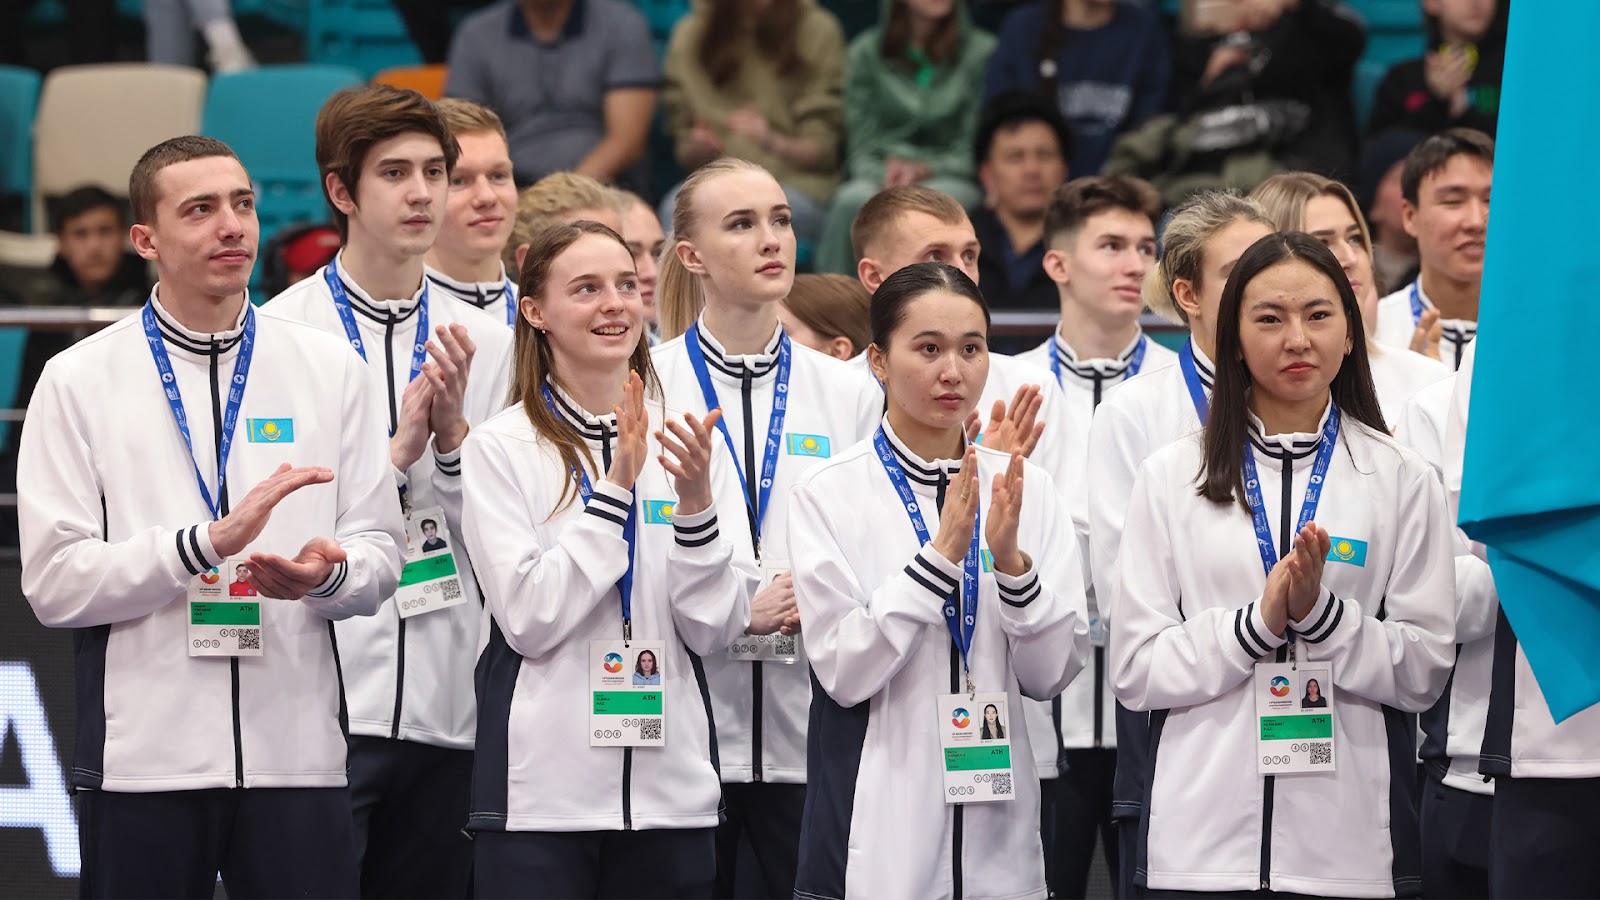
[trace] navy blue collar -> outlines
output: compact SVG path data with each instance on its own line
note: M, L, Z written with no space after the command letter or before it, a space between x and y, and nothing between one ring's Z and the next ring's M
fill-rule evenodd
M574 0L573 6L567 19L563 25L556 43L575 38L581 35L585 20L586 0ZM532 41L538 43L544 43L533 35L522 12L520 5L514 0L511 4L508 34L513 39Z

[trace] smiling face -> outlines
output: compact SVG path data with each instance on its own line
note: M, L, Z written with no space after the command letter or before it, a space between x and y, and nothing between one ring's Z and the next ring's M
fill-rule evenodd
M655 210L643 202L634 202L622 222L622 234L635 258L641 296L643 300L647 320L654 321L656 317L656 289L659 273L659 262L665 243L665 236Z
M1323 273L1305 260L1289 259L1260 271L1245 287L1240 304L1240 354L1249 371L1254 391L1283 405L1297 404L1325 395L1352 346L1351 330L1336 285Z
M437 249L452 259L476 261L499 257L513 227L517 195L506 141L495 131L479 131L456 135L462 151L449 177L444 219L435 243Z
M1063 285L1069 298L1096 319L1110 325L1122 325L1136 321L1143 309L1142 282L1155 263L1156 243L1153 224L1144 213L1121 208L1108 208L1089 217L1075 235L1063 240L1046 254L1045 268L1058 283Z
M931 214L917 210L910 210L899 215L892 227L886 228L864 250L864 257L858 270L861 282L870 291L875 291L888 277L906 266L922 262L940 262L960 269L976 283L979 275L977 264L981 248L972 225L964 216L957 222L946 222Z
M521 299L521 311L530 324L546 333L556 372L569 375L587 371L609 371L626 365L643 335L643 306L637 286L633 262L626 247L607 235L587 234L579 238L552 261L541 297Z
M236 158L216 156L175 163L158 171L153 178L158 193L150 223L134 225L130 231L135 248L144 259L156 261L161 282L167 287L214 297L231 296L246 290L255 257L259 233L254 194L248 174Z
M719 301L755 305L777 302L789 294L794 278L796 244L787 197L779 183L764 171L736 170L720 174L699 185L693 195L692 230L675 248L687 270L701 277L708 303Z
M1348 205L1337 196L1321 195L1309 199L1305 206L1303 229L1328 247L1343 269L1362 308L1363 319L1369 333L1375 324L1376 308L1378 297L1372 266L1372 258L1359 223Z
M1418 185L1416 206L1406 203L1402 212L1405 230L1416 238L1423 265L1455 281L1467 283L1481 281L1493 168L1485 160L1468 154L1456 154L1436 171L1423 176Z
M423 256L437 239L445 212L449 187L445 153L435 138L420 132L409 132L375 143L365 155L354 196L334 172L328 175L327 189L334 205L349 218L349 242L374 248L388 255Z
M904 318L889 334L886 347L870 346L869 363L884 388L892 419L903 419L931 432L958 428L979 403L989 368L987 328L982 309L970 298L940 287L906 302ZM904 435L908 429L895 423L896 430Z

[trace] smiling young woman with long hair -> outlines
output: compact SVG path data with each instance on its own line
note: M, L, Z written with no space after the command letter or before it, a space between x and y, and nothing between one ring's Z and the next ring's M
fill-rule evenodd
M1426 462L1388 437L1368 370L1360 311L1348 279L1326 246L1304 233L1275 233L1253 243L1234 266L1217 311L1215 383L1205 429L1157 452L1140 468L1122 535L1122 564L1117 573L1109 650L1115 691L1125 707L1151 715L1147 794L1135 866L1152 894L1268 891L1343 897L1410 896L1420 892L1413 715L1430 706L1443 688L1454 654L1454 558L1442 487ZM1269 740L1272 695L1297 703L1292 683L1302 668L1315 669L1328 714L1308 724L1303 743ZM1292 744L1305 763L1286 770ZM1295 852L1316 843L1323 853Z

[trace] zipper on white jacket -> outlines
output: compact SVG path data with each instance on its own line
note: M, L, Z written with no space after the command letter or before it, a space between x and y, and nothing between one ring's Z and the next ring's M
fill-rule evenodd
M238 657L230 657L230 680L235 778L235 786L243 788L242 728L240 702L241 689ZM221 446L223 423L219 378L220 346L214 338L209 349L209 365L215 452L218 460L222 459ZM226 478L221 476L218 487L218 514L225 517L229 511L229 503L226 491Z
M1275 787L1275 775L1264 776L1260 866L1260 890L1270 890L1271 842L1271 832ZM1280 499L1279 558L1286 558L1293 538L1291 517L1293 488L1293 456L1286 454L1283 458L1282 482ZM1288 644L1276 651L1275 660L1280 663L1286 661ZM1244 452L1249 453L1255 452L1247 443ZM1295 640L1291 634L1290 644Z
M406 645L407 623L405 618L399 616L397 611L398 626L396 640L397 646L395 696L391 725L391 739L398 739L401 724L406 661ZM385 326L385 379L388 388L391 436L398 430L398 407L394 371L393 337L395 320L392 315L387 318Z
M753 412L752 405L753 374L749 366L742 368L741 385L742 405L744 417L744 469L748 495L747 502L752 542L759 563L761 545L755 510L758 496L759 483L755 466L755 452ZM751 662L752 720L751 744L752 782L759 783L763 782L763 731L764 665L759 661ZM775 395L774 403L779 401Z
M964 898L963 869L964 805L956 803L952 813L951 867L952 879L952 897L956 900ZM953 638L948 641L950 666L949 689L952 694L961 692L962 688L960 651ZM948 477L941 468L936 489L936 511L941 513L948 485Z

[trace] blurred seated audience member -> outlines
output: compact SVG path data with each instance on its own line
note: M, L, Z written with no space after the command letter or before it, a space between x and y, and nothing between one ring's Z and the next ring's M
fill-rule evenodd
M1073 132L1074 144L1069 164L1075 177L1099 174L1116 136L1165 110L1171 72L1171 56L1156 5L1142 0L1039 0L1014 6L999 27L999 45L989 64L984 90L986 100L1010 91L1033 90L1054 99Z
M336 256L341 246L341 240L337 230L332 224L316 223L293 226L279 230L266 244L259 256L262 269L259 295L260 301L276 296L295 284L313 275Z
M479 9L494 0L391 0L404 23L408 34L427 64L443 64L447 62L450 44L454 31L454 17L458 11Z
M553 172L568 170L641 188L648 181L643 163L659 85L659 70L647 22L633 4L625 0L502 0L463 19L451 41L446 95L474 101L497 111L506 128L518 185L523 187Z
M30 301L61 306L133 306L143 304L152 285L148 263L132 250L128 242L129 224L123 201L97 186L86 186L75 189L51 204L54 215L54 231L58 244L58 253L50 268L52 278L49 288Z
M665 55L663 102L666 134L674 141L677 162L688 172L724 154L748 160L767 168L783 187L791 208L794 230L799 241L817 241L825 205L840 182L839 156L843 127L842 96L845 47L843 31L836 17L814 0L700 0L673 29ZM671 222L677 187L662 200L660 221Z
M972 23L965 4L954 0L883 0L884 18L852 41L847 54L844 100L848 179L832 196L816 261L816 270L855 275L849 228L860 208L881 189L920 182L954 197L965 207L976 205L981 197L974 180L972 146L982 102L971 86L981 78L996 40Z
M215 73L224 74L255 68L256 60L242 38L231 10L229 0L144 0L147 60L152 63L186 66L197 66L194 42L194 33L199 31L207 47L206 62Z
M638 287L644 306L645 319L653 337L658 315L656 300L656 289L659 278L661 258L666 246L665 235L655 208L637 193L618 189L616 193L621 207L621 234L630 252L634 255Z
M1391 67L1377 89L1367 130L1373 134L1395 127L1406 127L1429 135L1454 126L1472 128L1495 136L1506 41L1506 5L1498 0L1420 0L1426 21L1428 39L1427 52L1421 57L1400 62Z
M1358 201L1362 204L1372 233L1374 273L1380 295L1385 295L1415 280L1419 274L1420 264L1416 238L1407 232L1403 223L1404 200L1400 183L1405 157L1426 138L1425 134L1405 128L1392 128L1368 138L1363 147L1356 192Z
M794 284L788 296L778 304L777 313L784 330L792 340L840 360L848 360L865 350L871 339L869 311L871 296L857 278L834 273L802 274L795 275Z
M1001 95L990 102L982 114L975 145L975 157L985 197L982 205L968 211L971 223L982 247L977 266L990 306L996 310L1021 309L1059 310L1058 288L1044 270L1043 219L1053 192L1069 178L1067 161L1073 140L1055 105L1032 92Z

